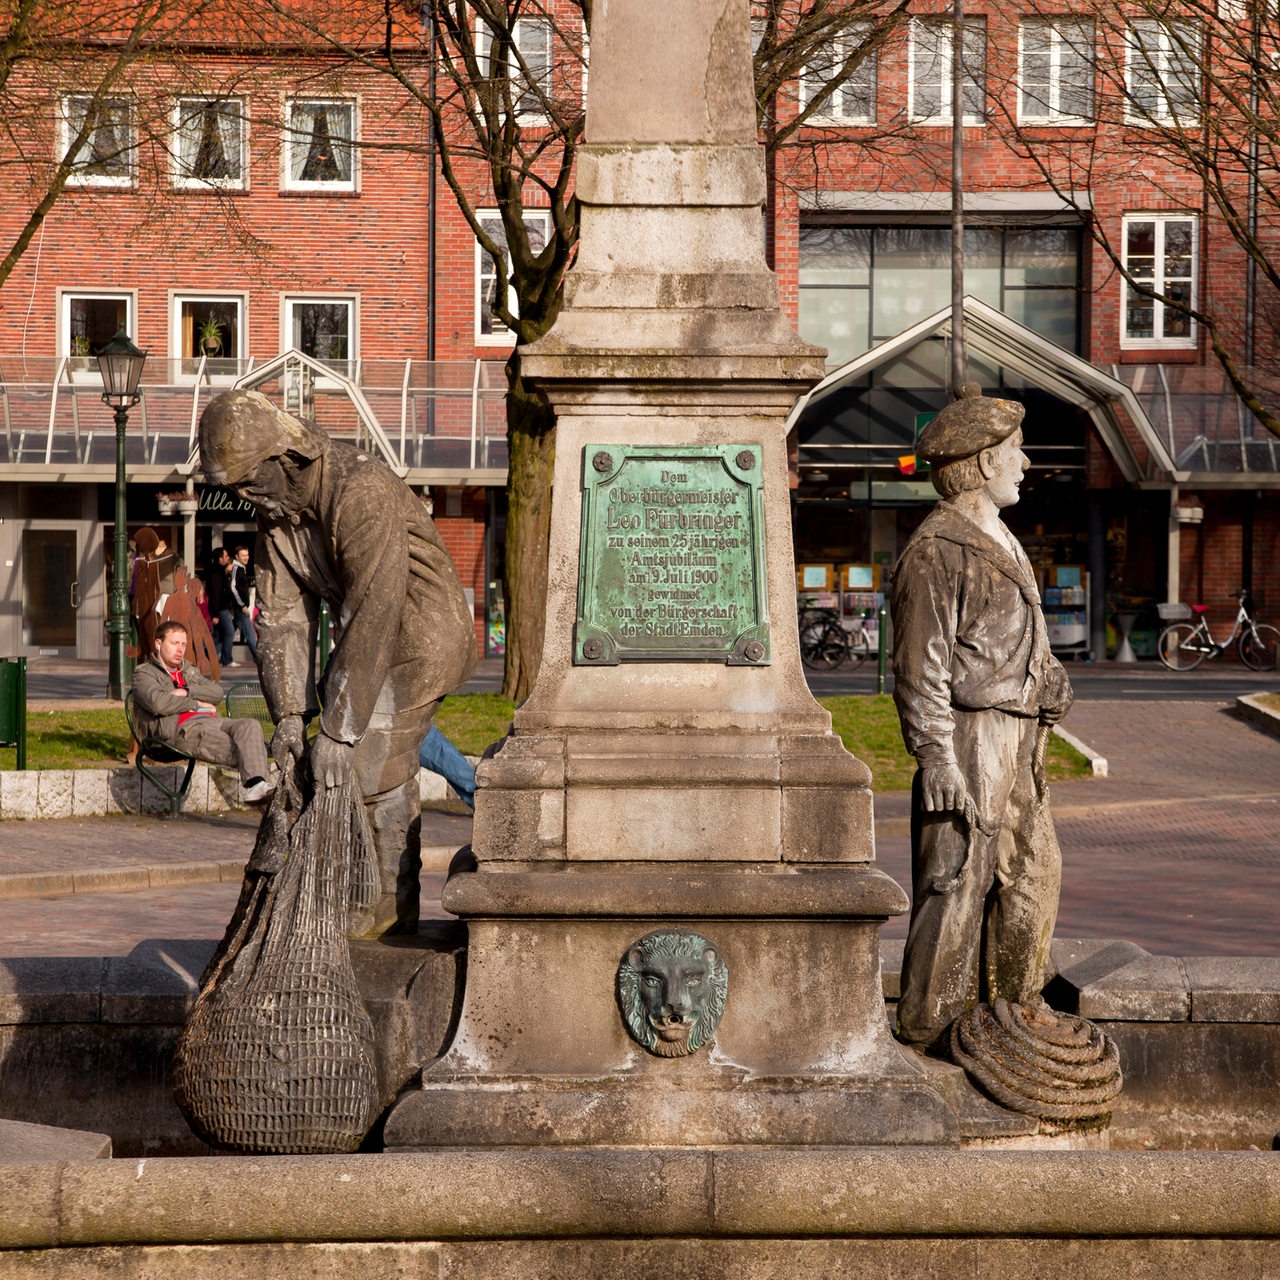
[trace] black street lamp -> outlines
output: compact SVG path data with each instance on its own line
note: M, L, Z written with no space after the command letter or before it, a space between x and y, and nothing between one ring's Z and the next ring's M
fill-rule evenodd
M108 697L123 700L125 693L126 649L130 627L128 597L128 560L125 449L128 409L141 400L139 384L146 353L137 349L122 328L103 348L97 357L104 387L102 400L114 409L116 436L114 563L107 624L110 644Z

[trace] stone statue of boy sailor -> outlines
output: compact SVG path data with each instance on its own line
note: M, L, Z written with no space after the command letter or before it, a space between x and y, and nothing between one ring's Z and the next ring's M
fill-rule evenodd
M898 1035L907 1042L934 1046L955 1019L981 1002L1035 1003L1045 981L1060 886L1060 854L1048 809L1042 761L1048 727L1065 715L1073 699L1066 673L1050 652L1038 592L1029 560L998 515L1016 500L1028 460L1021 448L1022 405L982 396L976 384L964 384L960 398L946 406L921 434L916 454L932 465L931 478L942 499L909 541L893 575L891 609L895 635L895 699L907 748L918 760L912 799L913 901L898 1010Z

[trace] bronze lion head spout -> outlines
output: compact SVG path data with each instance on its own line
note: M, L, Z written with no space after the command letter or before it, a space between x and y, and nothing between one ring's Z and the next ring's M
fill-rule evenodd
M693 1053L713 1037L727 1001L728 969L720 950L699 934L685 930L666 930L649 933L628 947L616 975L618 1000L629 1033L644 1048L657 1056L675 1057Z

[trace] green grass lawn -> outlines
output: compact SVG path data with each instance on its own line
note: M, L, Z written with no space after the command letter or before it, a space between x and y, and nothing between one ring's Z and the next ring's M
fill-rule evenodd
M123 710L86 710L27 711L27 768L44 770L107 767L122 763L130 741ZM16 747L0 748L0 769L11 770L16 767Z
M129 740L122 710L71 710L28 713L28 768L59 769L106 767L122 763ZM820 703L832 714L833 727L850 751L871 767L875 791L908 789L915 764L904 749L892 700L884 696L823 698ZM507 732L513 709L512 701L497 694L469 694L447 698L436 719L440 727L466 754L477 755ZM1087 760L1056 737L1051 738L1048 757L1050 779L1082 777L1091 774ZM15 748L0 749L0 769L15 769Z
M909 789L916 764L903 745L897 714L890 695L823 698L819 702L832 714L833 728L850 752L867 764L873 774L873 791L889 791ZM1047 773L1050 781L1092 776L1091 766L1084 756L1057 737L1050 737L1047 755Z

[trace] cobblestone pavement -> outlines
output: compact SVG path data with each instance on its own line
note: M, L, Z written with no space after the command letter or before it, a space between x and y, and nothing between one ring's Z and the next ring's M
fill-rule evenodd
M120 892L95 892L93 882L80 891L0 900L0 956L125 955L146 938L221 938L240 890L243 865L252 850L258 820L254 814L242 813L223 816L191 815L177 819L130 816L0 824L0 890L6 876L27 875L38 869L52 875L71 871L79 879L89 867L103 874L100 883L120 883L121 874L131 869L150 873L165 886ZM423 917L440 915L439 896L444 880L444 850L455 849L470 841L470 816L424 810L424 847L441 852L431 858L422 878ZM222 879L210 883L210 862L219 865ZM190 883L177 883L189 870L204 873Z
M117 893L91 894L0 902L0 954L5 957L102 956L127 956L143 939L222 938L238 897L241 881ZM438 902L445 876L443 871L422 874L422 917L444 917Z
M1154 952L1179 955L1280 955L1280 741L1232 716L1228 703L1100 700L1077 701L1066 727L1109 760L1110 777L1056 784L1053 802L1065 864L1057 933L1062 937L1125 937ZM214 861L227 864L222 882L143 888L127 893L78 893L0 901L0 955L122 954L147 937L219 937L238 891L238 868L252 847L252 814L166 819L125 817L0 824L0 878L22 872L75 873L103 865L155 867L157 879L186 874L181 864ZM905 886L910 882L905 795L892 793L877 797L877 856L884 869ZM459 847L470 839L468 817L427 813L424 844ZM886 937L905 937L906 917L888 923ZM424 904L438 900L438 884L424 878Z

